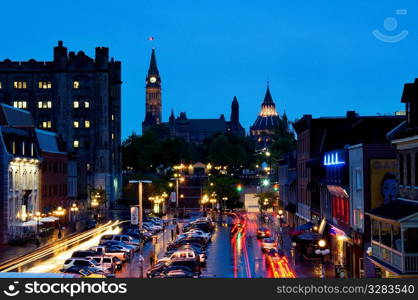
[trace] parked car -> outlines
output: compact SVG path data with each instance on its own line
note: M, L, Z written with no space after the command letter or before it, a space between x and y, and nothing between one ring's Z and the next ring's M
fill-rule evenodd
M129 258L129 254L126 250L122 250L118 248L111 246L110 247L104 246L94 246L89 248L92 250L96 252L97 254L102 255L112 256L117 258L118 259L122 262L126 262Z
M68 274L76 274L81 276L79 277L88 278L106 278L106 277L103 273L103 272L98 273L97 274L95 270L91 268L85 267L72 266L71 268L61 270L61 272Z
M161 277L166 278L198 278L199 276L199 274L194 272L190 269L186 267L182 266L171 266L164 270Z
M96 255L96 256L87 257L87 259L93 260L97 262L101 267L106 269L108 272L113 273L115 272L116 268L116 263L112 256L106 256L102 255L100 256Z
M65 270L69 268L74 266L77 267L84 267L93 268L93 270L97 270L98 272L101 271L104 273L104 270L94 261L84 258L69 258L71 259L67 259L64 263L62 270Z
M198 261L195 259L187 259L179 258L175 258L170 261L170 266L180 266L187 267L191 269L193 273L200 274L201 272L200 266Z
M104 241L113 241L120 242L126 245L132 246L135 250L135 251L139 249L140 243L140 241L138 240L133 239L131 236L127 235L122 235L117 234L113 235L103 235L100 240L100 244L101 243Z
M138 246L130 245L123 242L118 241L114 240L110 240L101 238L99 243L100 245L111 246L116 246L116 245L128 250L130 250L131 257L134 253L138 248Z
M98 253L92 250L78 250L80 251L75 251L73 252L71 257L76 258L85 258L90 256L94 256L98 254Z
M132 258L134 254L135 251L134 248L129 245L127 245L123 243L115 241L105 241L100 243L100 246L105 246L109 248L109 250L116 251L124 251L128 256L128 260Z
M167 261L159 261L147 271L147 277L150 278L159 277L164 270L166 269L168 265Z

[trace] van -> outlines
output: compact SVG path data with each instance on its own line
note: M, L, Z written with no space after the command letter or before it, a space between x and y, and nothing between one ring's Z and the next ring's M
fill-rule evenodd
M101 267L112 273L114 273L114 272L116 268L116 263L113 256L91 256L91 257L87 257L87 259L93 260L97 262L98 265L103 266Z

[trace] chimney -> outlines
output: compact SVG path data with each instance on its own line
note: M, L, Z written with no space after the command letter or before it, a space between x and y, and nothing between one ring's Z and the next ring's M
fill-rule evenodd
M103 68L107 68L108 67L109 59L109 49L106 47L96 47L95 50L95 60L96 66Z
M53 61L57 64L61 66L64 66L65 63L67 58L67 48L63 46L63 41L58 41L58 46L54 47L54 57Z
M416 81L413 83L408 83L404 85L404 89L402 95L401 102L406 104L406 109L407 121L410 126L418 126L418 80L414 80Z

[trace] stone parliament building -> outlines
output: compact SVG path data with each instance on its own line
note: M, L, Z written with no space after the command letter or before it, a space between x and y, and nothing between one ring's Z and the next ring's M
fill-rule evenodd
M78 199L86 199L91 188L104 189L108 200L115 201L120 197L121 183L121 154L120 150L121 140L121 62L109 57L109 49L104 47L96 47L94 58L89 57L82 50L76 53L72 51L68 52L60 40L53 51L53 60L44 62L33 59L23 62L6 59L0 62L0 102L31 112L36 126L42 129L59 133L62 138L68 151L76 153L78 162Z
M162 122L162 104L161 81L156 59L155 49L152 49L150 64L146 79L146 97L145 106L146 112L144 121L142 123L142 131L144 132L153 126L161 124L166 125L169 129L171 137L180 137L185 139L185 141L200 144L209 137L217 133L231 133L238 136L245 137L245 130L240 123L239 118L239 104L237 98L234 96L231 106L231 112L230 121L226 120L223 114L218 118L210 119L192 119L188 118L185 112L181 112L179 116L175 117L172 109L168 122Z

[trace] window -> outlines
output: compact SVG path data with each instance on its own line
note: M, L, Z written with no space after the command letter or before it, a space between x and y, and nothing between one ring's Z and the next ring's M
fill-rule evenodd
M15 108L26 109L27 107L27 101L15 101L14 100L13 105Z
M85 120L84 123L85 128L90 128L90 121L89 120Z
M42 121L39 125L40 128L52 128L52 122L50 121Z
M74 89L78 89L80 85L79 81L73 81L73 87Z
M38 101L38 108L41 109L48 109L52 108L52 101Z
M114 118L114 114L111 115L111 119L113 122Z
M73 127L75 128L79 128L79 121L73 121Z
M87 108L91 107L90 106L89 102L87 101L84 102L84 107Z
M406 185L410 186L411 184L411 154L407 154L406 159L406 170L407 174L406 175Z
M86 163L86 170L89 171L91 170L91 166L90 163Z
M0 80L0 89L2 89L2 82Z
M73 142L73 146L74 148L78 148L79 146L79 141L78 140L74 140Z
M115 134L113 132L111 136L112 140L116 139L115 138Z
M418 152L416 153L415 154L415 186L418 186Z
M16 154L16 143L14 140L12 143L12 154Z
M380 242L380 222L376 220L372 220L372 239L375 241Z
M23 140L22 145L22 154L24 157L25 153L25 143Z
M399 166L400 180L400 184L403 185L404 183L404 158L402 154L400 154L399 157Z
M14 88L17 89L26 89L27 87L27 82L25 81L14 81Z
M74 101L73 104L73 108L79 108L79 101Z
M31 155L33 158L34 154L34 145L35 144L31 143Z
M51 89L52 87L52 83L49 81L39 81L38 84L38 88L43 89Z
M389 247L392 247L392 235L391 224L381 222L381 243Z
M362 188L362 181L361 170L360 168L356 168L355 171L356 184L356 188L357 190L361 190Z

